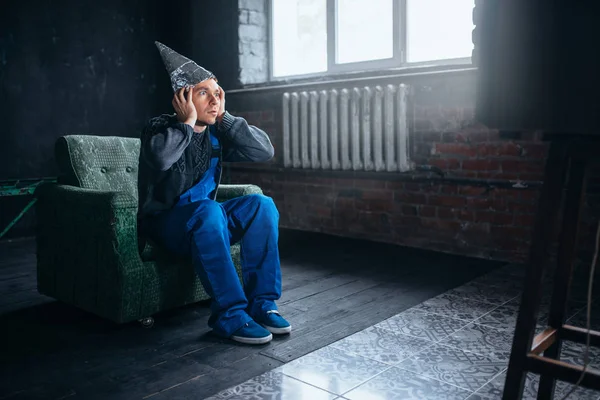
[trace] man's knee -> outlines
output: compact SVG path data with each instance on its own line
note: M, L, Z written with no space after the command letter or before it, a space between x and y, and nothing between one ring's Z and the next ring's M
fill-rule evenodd
M227 228L227 217L222 207L218 202L210 200L203 200L198 203L191 219L190 219L188 227L194 230L201 229L221 231Z
M279 213L277 208L272 198L268 196L261 194L251 194L246 196L252 201L261 212L276 220L279 218Z

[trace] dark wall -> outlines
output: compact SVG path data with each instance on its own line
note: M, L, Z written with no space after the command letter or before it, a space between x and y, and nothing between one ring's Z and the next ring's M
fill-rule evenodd
M75 133L104 135L137 136L143 123L154 114L171 111L171 93L167 76L154 43L157 39L215 72L225 89L238 86L237 2L212 3L207 1L109 1L99 2L70 0L60 1L41 0L25 2L12 0L3 2L0 15L0 119L4 121L0 138L0 179L50 176L55 174L52 146L58 136Z
M600 86L600 47L596 43L600 33L600 7L598 2L592 0L570 1L566 0L554 1L486 0L481 2L480 28L476 34L479 50L479 65L477 103L476 115L481 122L502 130L543 129L547 132L566 134L599 134L600 116L600 100L598 93Z
M84 134L136 136L145 119L158 112L167 110L170 105L168 81L153 41L159 40L172 45L180 43L179 37L186 38L185 31L189 24L167 24L174 9L173 2L151 1L39 1L4 1L0 14L0 118L3 122L0 146L0 179L46 176L55 174L52 147L56 137L67 134ZM188 2L180 2L182 10Z
M217 76L219 83L226 93L228 89L239 87L240 64L238 54L238 1L230 0L226 1L212 2L192 0L191 5L192 28L190 37L193 45L188 56L199 64L213 72Z

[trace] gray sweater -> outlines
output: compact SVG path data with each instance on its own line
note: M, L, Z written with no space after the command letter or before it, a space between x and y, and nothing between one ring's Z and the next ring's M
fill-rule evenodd
M226 112L221 122L214 126L208 127L203 133L195 133L191 126L179 122L175 115L163 114L150 120L142 130L138 178L139 206L139 218L169 209L177 202L179 196L198 182L209 167L211 156L219 156L219 168L221 162L267 162L273 158L274 149L267 134L262 130L247 123L245 119L234 116ZM213 129L220 143L220 151L214 155L208 130ZM216 185L220 183L220 174Z

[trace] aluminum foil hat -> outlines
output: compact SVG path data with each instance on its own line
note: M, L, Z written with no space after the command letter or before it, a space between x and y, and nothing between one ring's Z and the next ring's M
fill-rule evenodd
M200 66L188 58L176 52L170 48L155 40L155 44L156 44L171 80L171 85L174 92L183 87L189 85L193 85L211 78L215 78L214 74Z

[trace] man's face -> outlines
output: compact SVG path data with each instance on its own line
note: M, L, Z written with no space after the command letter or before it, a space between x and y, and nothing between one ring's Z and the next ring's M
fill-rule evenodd
M195 85L192 99L197 112L197 121L203 125L214 125L220 108L220 94L221 90L215 79L212 78Z

